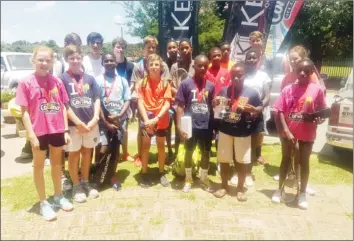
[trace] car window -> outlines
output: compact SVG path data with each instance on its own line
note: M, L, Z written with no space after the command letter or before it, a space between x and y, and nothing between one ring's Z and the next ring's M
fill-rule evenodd
M10 55L6 56L11 70L32 70L33 68L33 66L31 60L31 55Z
M5 72L7 70L6 67L5 62L3 57L1 57L1 66L2 64L5 68Z

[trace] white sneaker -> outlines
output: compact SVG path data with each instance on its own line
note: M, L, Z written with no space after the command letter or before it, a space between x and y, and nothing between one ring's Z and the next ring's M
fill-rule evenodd
M272 202L279 204L280 204L281 200L282 193L281 189L277 189L273 195L272 198Z
M306 200L306 193L300 193L298 197L298 206L301 210L302 209L306 210L308 207L308 202Z
M231 180L231 184L236 186L238 183L238 176L236 175L234 175Z
M275 175L273 178L275 181L279 181L279 175Z
M252 187L254 183L252 178L249 174L248 176L246 176L245 182L247 187Z
M314 196L316 192L315 190L309 187L307 187L306 190L306 194L311 195L309 196Z
M76 202L81 203L86 202L87 198L87 197L84 190L83 189L81 185L76 185L78 186L74 186L73 189L72 194L73 192L73 198Z
M68 191L72 189L72 185L70 181L71 180L69 180L64 176L63 175L61 179L62 185L62 191Z

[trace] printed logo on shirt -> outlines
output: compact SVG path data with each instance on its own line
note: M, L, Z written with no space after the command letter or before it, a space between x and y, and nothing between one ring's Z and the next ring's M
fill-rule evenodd
M225 79L226 78L222 77L221 76L220 81L223 85L225 81Z
M289 114L288 117L290 120L297 122L302 122L304 120L304 116L300 113L296 112L298 113L293 112Z
M90 86L87 82L83 87L83 92L87 94L87 93L90 88Z
M51 95L51 96L56 97L58 97L58 94L59 92L57 87L55 87L50 91Z
M52 102L46 102L41 104L40 103L39 110L42 112L47 113L45 114L58 113L60 110L60 105L58 103Z
M122 103L117 101L109 101L108 98L105 97L103 100L103 103L108 112L120 110L122 107Z
M194 103L191 105L191 109L193 113L198 114L207 114L209 112L208 105L204 103Z
M71 106L73 106L75 108L91 108L92 104L92 99L88 97L83 97L79 96L81 97L75 97L70 100Z
M238 113L232 112L228 115L229 116L225 118L225 121L231 123L236 123L240 121L241 119L241 113Z

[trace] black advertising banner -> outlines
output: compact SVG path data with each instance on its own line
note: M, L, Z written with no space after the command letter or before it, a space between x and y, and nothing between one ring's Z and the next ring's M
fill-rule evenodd
M268 37L270 29L270 27L272 23L273 16L276 4L276 1L275 1L267 0L269 1L264 1L264 8L265 12L262 18L261 19L260 26L260 30L264 35L264 46L265 48L266 44Z
M230 42L231 42L231 52L230 56L234 61L239 60L243 60L246 52L250 49L249 38L249 34L254 31L259 31L264 32L265 29L268 28L268 22L263 19L267 18L264 16L265 12L265 7L266 5L264 1L236 1L232 2L230 14L228 19L227 30L224 35L224 40Z
M159 33L158 37L159 43L159 51L161 56L165 59L167 51L167 43L169 39L173 39L177 40L183 38L187 38L191 40L193 47L194 53L198 53L198 20L197 15L198 11L199 3L198 1L159 1Z

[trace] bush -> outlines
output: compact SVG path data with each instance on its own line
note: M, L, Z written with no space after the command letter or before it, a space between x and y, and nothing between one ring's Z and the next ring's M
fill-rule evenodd
M16 96L16 91L12 89L5 89L7 90L2 90L1 93L1 103L7 103Z

